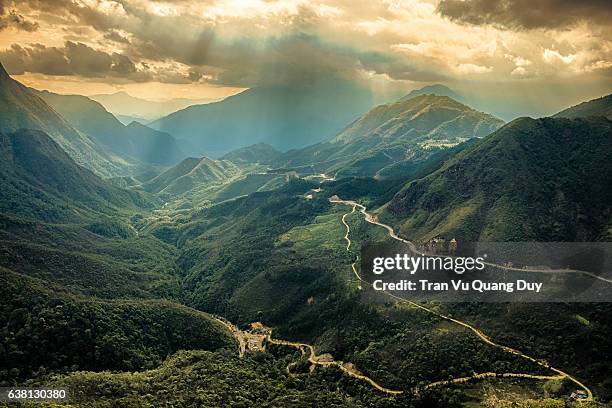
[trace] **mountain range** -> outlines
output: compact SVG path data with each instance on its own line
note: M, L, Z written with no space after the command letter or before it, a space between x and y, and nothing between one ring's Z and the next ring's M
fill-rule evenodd
M145 163L171 165L176 163L185 156L172 136L166 133L157 131L134 121L125 126L113 115L106 110L100 103L86 97L78 95L62 95L49 92L32 90L73 125L77 129L104 145L115 153L124 157L129 157Z
M332 137L346 125L371 107L372 97L370 92L345 81L334 81L330 80L310 85L297 85L290 87L270 87L252 88L218 102L191 106L150 123L151 128L170 133L177 138L187 140L193 147L193 153L217 157L237 148L256 143L266 143L280 150L303 147Z
M367 302L359 276L360 246L385 242L389 231L367 222L359 210L329 201L335 195L358 202L401 236L421 244L435 237L493 241L610 241L612 237L612 126L609 96L566 110L551 118L519 118L508 123L470 107L450 90L437 86L412 93L401 100L370 108L367 93L338 83L333 88L254 88L217 103L189 107L157 122L158 131L134 122L125 126L98 103L83 97L37 92L12 80L2 71L0 77L0 338L0 386L20 384L71 389L78 405L265 406L426 407L494 406L490 393L519 395L530 401L544 394L543 404L565 405L577 384L548 371L549 363L587 384L601 403L612 401L611 369L612 307L607 303L494 304ZM240 357L237 330L210 314L231 320L240 328L274 326L273 337L290 343L252 347ZM473 378L493 382L491 387L470 381L455 385L452 380L487 373L530 373L524 378ZM337 363L315 364L298 350L307 348ZM158 170L159 174L143 179L132 177L135 167ZM191 157L180 160L177 144L197 146ZM220 160L201 155L204 151L224 153ZM382 387L403 393L381 393ZM152 139L155 150L144 149Z
M126 92L122 91L111 94L100 94L90 95L89 98L100 103L109 111L119 118L119 116L126 117L131 117L135 119L139 119L146 123L185 108L192 105L213 102L215 99L200 99L174 98L163 101L153 101L132 96Z
M92 138L78 131L64 118L59 114L34 92L11 78L0 64L0 128L4 132L13 132L23 128L42 130L54 139L77 163L90 169L97 173L106 177L128 173L131 165L128 160L113 153L110 149L99 143Z
M491 115L479 112L448 97L426 94L375 107L350 124L332 139L306 148L287 152L276 160L277 166L285 168L296 168L306 172L314 166L316 171L345 176L392 176L402 172L402 162L410 161L414 163L424 161L432 154L439 150L455 146L471 139L484 137L502 125L503 121Z

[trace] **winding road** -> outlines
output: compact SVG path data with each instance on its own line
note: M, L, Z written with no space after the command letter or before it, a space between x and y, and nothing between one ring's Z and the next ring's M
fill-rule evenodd
M332 203L337 204L343 204L353 206L354 209L359 207L359 212L363 214L364 218L367 222L384 228L387 230L390 237L407 245L412 252L419 253L431 256L438 256L440 255L425 253L416 247L412 242L397 235L392 227L386 224L379 222L375 216L367 212L366 207L352 200L343 200L334 195L328 200ZM485 265L509 271L516 271L526 273L550 273L554 274L563 273L576 273L591 277L595 279L610 283L612 283L612 279L605 278L597 275L591 272L573 269L525 269L487 262L483 262ZM344 225L348 227L348 225L343 221Z
M352 212L344 214L341 219L347 230L345 235L344 238L347 242L347 246L346 250L348 251L350 250L351 242L349 235L350 231L350 227L349 226L346 222L346 217L355 212L357 206L353 206Z
M518 356L556 373L556 375L538 375L523 373L501 373L489 372L479 373L469 376L433 382L420 388L426 389L453 384L464 383L475 379L492 378L523 378L541 380L570 380L586 392L588 397L579 401L593 401L593 393L588 387L573 376L542 361L528 355L516 349L496 343L481 330L470 324L436 311L420 304L407 300L387 291L382 291L388 296L400 302L406 303L413 307L434 315L444 320L450 321L471 331L484 343L508 353ZM308 360L311 364L323 366L336 366L349 376L365 381L381 392L392 395L402 394L403 391L386 388L369 377L362 374L355 369L353 365L339 361L323 359L317 356L313 345L272 338L272 330L270 329L266 337L267 343L297 348L304 355L308 349ZM350 237L350 227L346 220L348 216L356 212L357 207L367 222L385 228L390 237L406 244L414 252L419 252L413 243L396 235L392 227L377 220L375 216L367 212L366 207L353 201L341 199L334 195L329 201L335 204L342 204L351 206L352 210L342 216L341 220L346 229L344 237L347 243L346 251L349 251L352 243ZM214 316L216 320L225 326L234 336L238 342L240 358L244 357L247 347L247 335L222 316ZM372 284L361 277L357 270L358 257L351 265L352 271L359 283L359 289L362 289L362 284L372 286ZM296 363L292 363L287 366L287 373L291 374L290 367ZM526 270L515 268L505 268L523 271ZM503 267L495 264L489 265ZM419 388L413 391L418 392Z
M303 355L305 353L305 349L309 349L309 354L308 361L312 364L324 366L335 366L341 369L345 373L350 376L367 382L372 386L378 390L385 393L395 395L403 393L403 391L390 389L382 386L370 378L358 372L349 365L341 361L322 361L318 358L312 345L304 343L294 342L283 340L273 339L270 332L267 339L272 344L283 345L299 349ZM289 365L286 370L289 372Z
M492 373L481 373L468 377L464 377L449 381L440 381L429 384L424 388L429 388L445 384L464 382L474 379L489 377L516 377L538 379L567 379L573 382L587 393L587 398L581 401L593 401L593 396L592 392L588 387L571 375L561 370L551 366L547 363L532 357L516 349L496 343L487 335L479 329L470 324L451 317L417 303L402 298L387 291L382 291L387 295L401 302L406 303L413 307L423 310L440 318L457 324L473 332L480 340L489 345L500 349L505 352L521 357L556 373L556 376L541 376L519 373L506 373L502 374ZM386 224L379 222L372 214L368 213L366 207L353 201L347 200L343 200L336 196L329 198L330 203L348 205L353 207L353 211L346 214L342 217L342 221L347 229L345 239L349 240L350 227L346 221L346 216L354 212L355 208L359 208L359 212L364 216L365 221L382 227L386 229L391 237L408 245L412 251L418 253L416 247L413 243L398 236L394 232L393 228ZM357 278L362 284L373 285L361 278L356 268L357 261L351 265L353 272Z

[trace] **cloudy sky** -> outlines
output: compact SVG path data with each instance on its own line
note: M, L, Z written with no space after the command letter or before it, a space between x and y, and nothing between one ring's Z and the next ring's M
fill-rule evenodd
M109 93L121 90L146 98L218 98L249 87L269 85L306 84L326 78L346 78L385 94L397 94L432 83L443 83L461 91L515 101L522 99L550 107L612 92L612 8L607 0L409 0L401 1L343 0L316 1L280 0L0 0L0 60L15 78L29 85L64 93Z

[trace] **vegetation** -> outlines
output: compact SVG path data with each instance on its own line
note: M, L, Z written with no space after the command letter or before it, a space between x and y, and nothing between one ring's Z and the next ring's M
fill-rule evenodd
M433 162L445 155L444 151L474 138L484 137L502 125L503 121L492 116L472 109L446 96L438 96L429 94L375 107L348 126L333 139L301 149L287 152L276 161L278 167L297 170L301 174L316 171L344 177L356 176L363 177L390 178L405 177L404 173L427 167Z
M2 192L0 199L0 210L5 214L46 221L64 221L72 219L83 220L89 218L98 213L115 216L122 211L125 215L130 211L152 207L155 200L138 193L125 190L107 184L90 171L79 166L45 133L33 130L20 130L10 134L0 134L0 185Z
M0 132L8 133L23 129L30 129L43 131L47 134L77 163L93 171L97 174L105 177L123 175L129 173L134 165L123 158L115 155L106 148L73 128L66 119L61 116L42 99L30 89L9 77L0 63Z
M172 165L185 156L180 150L176 141L171 135L154 130L137 122L133 122L125 126L99 103L87 97L79 95L61 95L46 91L30 90L42 99L65 118L75 129L89 136L119 156L135 159L146 163Z
M425 241L436 236L474 241L514 241L518 240L551 241L585 241L608 240L610 229L609 205L612 200L612 189L599 181L612 179L612 150L610 134L612 122L604 118L574 119L538 119L520 118L452 158L439 169L426 177L408 183L389 203L384 214L391 223L400 225L402 235Z
M237 164L250 164L254 163L263 164L270 164L282 154L273 147L264 143L258 143L253 145L234 150L224 155L221 159L231 161Z
M105 301L80 296L40 280L29 278L5 269L0 269L0 296L3 300L0 309L0 328L1 332L0 357L4 364L0 372L0 383L5 385L21 383L24 379L43 375L49 372L110 369L115 370L135 370L155 367L169 354L180 349L198 349L213 350L225 347L235 347L229 333L219 324L203 313L170 302L125 300L121 301Z
M553 117L574 119L572 118L585 118L591 116L602 116L612 120L612 94L589 101L584 102L572 107L566 109L554 115Z
M234 164L228 161L214 160L205 157L200 158L188 158L154 178L143 184L142 188L149 192L162 193L169 195L177 195L186 192L199 185L225 181L239 172Z
M444 96L419 95L375 108L350 125L333 140L282 154L263 144L229 153L224 159L190 158L154 177L152 173L104 180L77 164L74 146L86 140L99 155L107 150L77 131L34 94L1 72L2 96L8 103L0 140L0 385L62 386L70 388L75 406L175 406L457 407L463 404L490 404L489 393L471 383L414 392L415 387L481 372L551 374L545 367L482 342L472 331L402 302L368 298L350 268L363 244L388 239L386 230L368 223L348 206L330 204L332 194L362 202L408 237L424 240L434 236L498 240L609 240L611 188L600 180L611 180L610 120L604 118L517 120L484 138L502 122ZM430 308L473 324L499 342L548 361L590 385L599 401L612 401L611 364L612 310L605 304L426 304ZM335 360L353 363L356 369L385 386L405 392L400 395L383 394L364 381L347 376L337 367L311 367L306 357L288 347L277 346L239 358L236 343L228 329L208 313L218 314L243 327L257 320L273 328L274 337L311 343L319 354L330 353ZM284 112L275 101L279 90L254 89L216 104L186 109L160 121L159 126L179 126L175 121L201 113L210 120L205 129L218 129L230 106L249 110L269 95L275 112ZM566 403L572 386L566 382L500 381L521 391L525 401L548 397L524 406L555 406ZM77 127L111 137L75 106L65 105L66 114ZM203 140L202 146L224 149L240 140ZM97 162L89 166L108 175L120 173ZM17 122L50 132L27 130L9 131ZM229 127L240 128L257 122L246 116ZM336 180L317 183L321 172L336 175ZM344 237L343 215L350 228L350 249ZM286 129L274 128L269 140L286 134ZM179 130L194 137L190 121ZM144 130L133 124L134 134Z

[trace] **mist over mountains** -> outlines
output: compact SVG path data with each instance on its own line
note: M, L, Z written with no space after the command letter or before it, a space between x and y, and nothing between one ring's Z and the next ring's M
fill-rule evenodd
M112 94L100 94L90 95L89 98L102 104L108 110L117 116L138 118L146 122L150 122L169 114L192 105L211 102L215 99L200 99L174 98L164 101L153 101L132 96L123 90Z
M474 138L484 137L502 125L503 121L491 115L479 112L448 97L431 94L403 98L397 102L378 106L370 110L352 123L330 140L301 149L290 151L276 159L277 166L291 168L316 166L316 171L345 176L359 176L382 177L402 172L402 162L416 163L425 161L438 150L455 146Z
M169 134L154 130L140 123L133 121L126 126L104 108L101 104L86 97L75 95L59 95L47 91L39 92L34 90L34 92L71 123L78 130L90 136L117 154L133 158L146 163L166 165L174 164L185 156L175 139Z
M215 103L192 106L169 115L150 124L152 128L169 133L179 139L184 139L192 145L194 154L207 154L217 157L234 149L257 143L266 143L280 150L301 147L330 138L359 115L371 107L372 97L370 92L346 81L330 81L304 85L253 88Z

